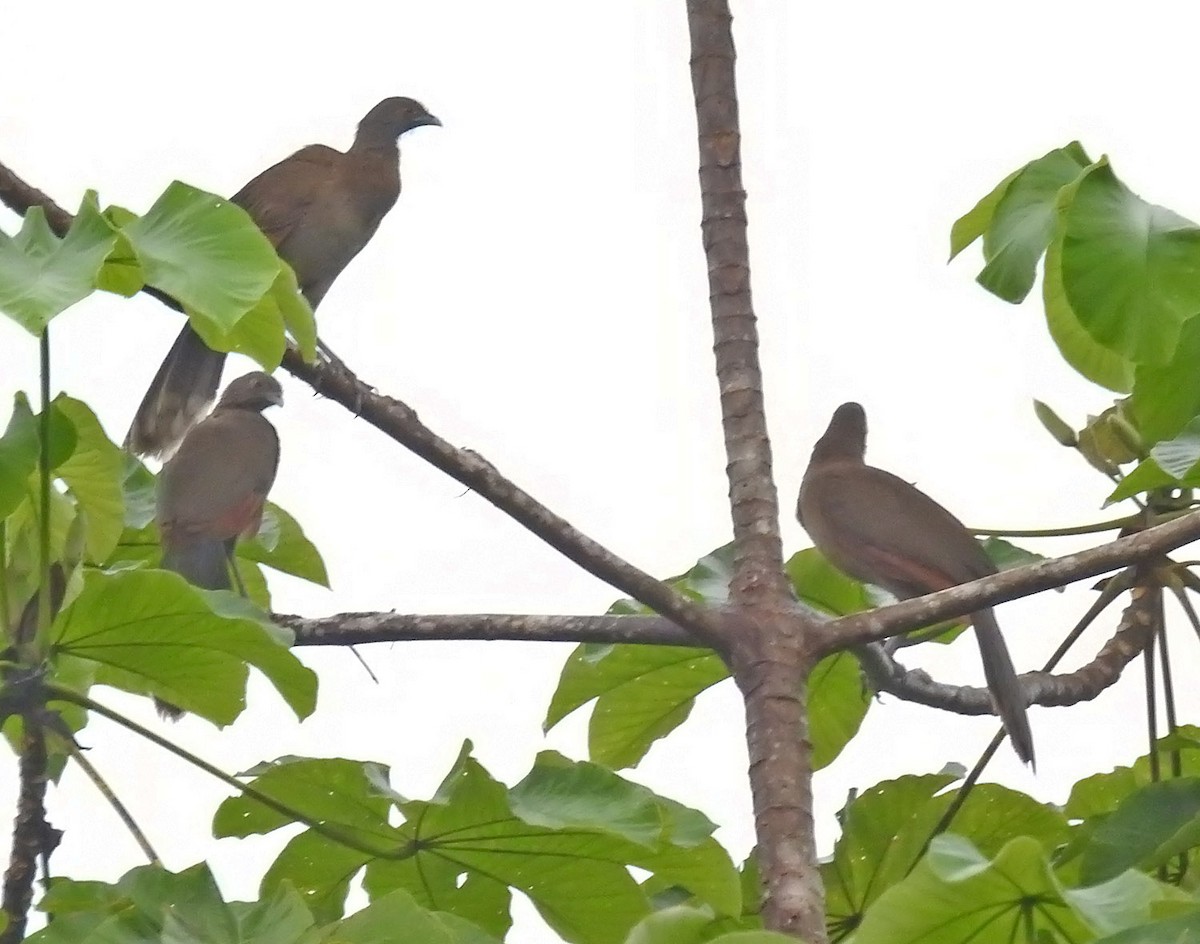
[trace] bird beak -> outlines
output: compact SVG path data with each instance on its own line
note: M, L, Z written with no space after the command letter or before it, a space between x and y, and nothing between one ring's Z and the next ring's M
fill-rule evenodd
M282 407L284 400L282 390L277 394L273 395L269 398L269 402L273 405Z
M427 114L413 121L414 126L442 126L442 122L437 117L430 114Z

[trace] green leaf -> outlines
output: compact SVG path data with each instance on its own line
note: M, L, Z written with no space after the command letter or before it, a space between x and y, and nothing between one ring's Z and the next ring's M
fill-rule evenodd
M887 890L870 906L855 934L855 944L957 944L969 940L976 944L1009 943L1016 926L1033 941L1037 933L1058 934L1051 940L1088 941L1090 928L1061 898L1043 848L1034 840L1023 836L1007 844L993 862L982 857L965 839L944 834L933 841L928 855L907 878Z
M417 903L413 897L401 889L397 889L375 900L366 908L338 923L327 940L341 944L450 944L499 944L499 939L486 934L481 928L453 915L426 910Z
M1164 364L1139 364L1135 371L1135 380L1131 400L1132 413L1144 438L1151 443L1156 443L1175 437L1200 411L1200 373L1195 368L1200 359L1200 318L1192 318L1183 323L1177 335L1177 343L1168 362Z
M835 568L814 548L807 548L793 555L785 564L785 570L799 600L833 616L841 616L863 611L872 607L874 603L867 589L861 582L854 580Z
M729 676L723 662L709 649L696 647L598 646L582 645L568 658L542 727L548 731L563 718L594 699L596 704L589 722L589 755L593 760L618 769L638 764L655 741L671 732L689 716L696 695ZM689 571L666 582L691 599L717 604L727 601L729 582L733 573L733 545L728 543L700 559ZM646 614L650 610L633 600L618 600L608 612L618 614Z
M1043 426L1060 445L1073 449L1078 444L1078 437L1073 427L1065 421L1047 404L1034 398L1033 405L1035 414Z
M287 758L256 770L255 787L300 809L326 826L350 833L380 853L354 851L310 830L291 840L264 880L264 889L291 881L319 915L337 911L354 876L366 863L364 886L373 902L402 888L422 907L450 912L499 938L509 930L511 888L526 894L551 926L568 939L583 944L616 944L650 910L646 896L629 874L629 865L651 870L659 887L678 886L721 910L740 910L739 878L727 856L708 835L713 826L705 817L591 764L575 763L549 752L540 756L529 776L512 791L491 778L470 756L468 744L431 801L407 801L388 787L386 769L354 762ZM287 824L282 816L243 796L224 801L213 825L218 836L264 833ZM404 816L403 826L389 824L393 809Z
M54 317L91 293L105 259L116 243L116 237L107 221L99 214L93 193L88 192L65 238L60 239L52 233L41 207L33 207L26 213L21 230L14 238L0 232L0 311L12 318L32 334L39 335Z
M224 903L208 868L201 863L175 875L157 866L144 866L128 872L115 885L58 878L38 906L55 918L46 929L28 939L39 944L145 944L150 941L166 944L304 944L317 940L308 934L314 921L296 891L287 887L256 903Z
M1200 266L1200 229L1174 212L1145 202L1118 180L1104 158L1088 169L1069 206L1064 209L1061 271L1065 293L1082 326L1101 344L1140 365L1168 363L1177 348L1183 324L1200 312L1200 282L1195 275Z
M1009 186L1023 172L1023 168L1009 174L988 194L981 198L973 208L955 221L952 226L950 239L951 247L948 261L952 261L963 249L985 234L992 222L997 206L1008 190Z
M1135 925L1117 933L1097 940L1097 944L1200 944L1200 910L1193 910L1186 913L1147 924Z
M54 407L70 420L75 432L75 446L68 459L57 466L56 475L66 483L85 518L87 553L93 562L103 562L115 547L123 530L124 510L122 483L124 476L124 453L108 439L95 415L85 403L61 394L54 400Z
M586 645L576 649L565 665L543 726L546 730L592 699L596 701L589 724L589 756L595 761L617 769L638 764L655 741L669 733L685 721L698 694L728 677L728 671L718 655L707 649L683 647L624 645L597 649Z
M81 595L58 615L50 629L50 640L60 654L100 664L97 681L136 693L151 693L222 726L231 722L244 710L247 661L262 672L301 719L315 709L316 677L279 641L288 634L266 621L250 604L228 592L199 591L177 575L160 571L134 571L112 574L95 571L87 573Z
M1072 306L1063 284L1062 265L1063 230L1061 225L1047 248L1044 264L1043 303L1049 332L1065 361L1085 378L1107 389L1124 393L1134 388L1135 365L1119 353L1099 343L1084 327ZM1076 185L1069 185L1060 194L1059 207L1065 206L1075 197Z
M726 918L716 918L711 909L680 905L655 912L637 924L626 939L626 944L704 944L708 942L723 942L727 944L794 944L796 938L759 930L740 930L725 933L740 923Z
M371 764L338 758L322 759L284 757L248 771L256 789L320 822L358 838L364 845L385 849L402 848L406 838L387 822L389 802L375 787L376 779L387 779L387 769ZM287 885L299 889L312 913L325 922L342 915L351 879L372 859L370 853L335 843L308 830L291 840L263 878L262 894ZM213 833L217 838L268 833L291 823L289 818L244 795L229 798L220 805L213 821Z
M290 886L282 886L271 895L253 903L233 902L228 907L237 924L238 941L247 944L300 944L314 939L306 934L314 925L313 917L299 894Z
M823 868L829 920L835 927L854 928L873 902L908 875L956 794L942 791L956 778L946 774L903 777L881 783L851 801L839 815L844 829L836 843L833 860ZM1063 815L1017 792L990 783L974 788L949 826L957 834L970 840L986 854L1000 851L1013 838L1024 835L1036 836L1047 854L1067 839L1067 822Z
M27 483L37 466L39 450L39 440L37 423L24 394L19 393L14 396L14 407L5 432L0 438L0 519L4 519L16 509L26 495Z
M863 678L858 661L850 652L840 652L822 659L809 675L807 690L809 737L813 747L812 762L814 770L822 769L834 761L858 731L874 699Z
M1132 868L1147 871L1200 844L1200 778L1186 777L1146 785L1123 800L1117 810L1097 826L1084 850L1081 871L1081 879L1089 884L1102 882Z
M329 587L328 575L323 561L318 550L308 539L295 519L278 505L268 502L265 509L262 524L256 537L252 540L239 542L238 557L257 562L324 587Z
M145 215L121 227L143 267L146 281L171 295L186 307L198 331L212 327L227 332L270 291L281 268L273 246L240 206L175 180Z
M1019 567L1045 560L1046 556L1028 550L1003 539L995 537L988 537L979 542L997 569L1002 571Z
M1177 485L1173 476L1163 471L1154 459L1146 459L1121 479L1120 483L1104 501L1105 507L1138 494L1158 488Z
M1150 455L1163 472L1179 481L1184 481L1200 461L1200 417L1187 424L1172 440L1158 443L1150 449Z
M308 302L299 289L294 272L286 262L281 262L280 271L272 288L271 295L281 313L286 328L294 340L302 356L306 361L311 362L316 359L316 349L317 331L314 314Z
M500 914L496 908L507 901L510 886L524 893L555 932L580 944L617 944L648 911L647 901L625 867L638 848L621 837L580 828L560 831L529 824L515 816L507 800L507 791L464 752L432 802L411 801L401 807L418 854L404 860L376 860L369 865L364 885L372 898L403 887L420 902L449 910L500 936L507 931L510 920L506 904Z
M1038 261L1046 250L1054 232L1058 213L1057 202L1060 190L1075 181L1091 162L1076 141L1029 163L1013 178L998 201L983 237L983 248L986 265L976 279L984 288L1010 303L1020 303L1033 286Z

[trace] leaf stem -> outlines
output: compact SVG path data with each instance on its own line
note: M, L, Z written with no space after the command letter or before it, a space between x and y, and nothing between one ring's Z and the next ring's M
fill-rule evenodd
M60 686L52 684L45 686L49 700L64 701L92 711L137 734L283 816L307 826L315 832L337 843L376 858L399 860L412 855L407 843L397 848L386 849L361 842L342 829L315 821L297 809L276 799L214 766L152 731L82 694Z

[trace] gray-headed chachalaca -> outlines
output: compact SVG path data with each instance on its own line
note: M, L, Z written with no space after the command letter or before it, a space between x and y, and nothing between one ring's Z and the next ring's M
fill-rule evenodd
M960 521L914 486L890 473L865 464L866 422L864 410L858 403L846 403L837 408L825 433L815 444L800 490L796 514L819 550L836 567L852 577L887 589L901 600L916 597L996 573L996 567ZM988 607L971 615L991 698L1016 751L1023 762L1034 763L1034 747L1026 712L1027 701L992 610Z
M400 193L398 137L413 128L441 123L419 103L406 97L391 97L380 102L361 120L352 147L344 153L321 144L308 145L255 177L231 199L245 209L297 275L299 287L315 310L341 271L368 242ZM208 348L190 326L185 325L148 388L125 440L126 448L138 455L161 455L170 451L215 395L226 355Z
M194 585L208 589L230 589L234 550L239 536L254 536L260 525L266 497L275 478L279 457L279 438L272 424L261 414L264 409L282 403L282 390L276 379L262 372L252 372L230 382L213 412L190 429L158 476L157 519L163 551L161 567L177 572ZM182 714L176 707L159 701L160 714L174 718Z

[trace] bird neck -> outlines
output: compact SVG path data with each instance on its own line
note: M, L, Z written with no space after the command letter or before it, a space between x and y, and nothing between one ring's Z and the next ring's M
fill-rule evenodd
M814 446L810 460L810 466L835 464L844 465L864 465L865 443L848 441L846 437L827 433Z
M394 129L371 125L366 125L359 128L350 151L357 153L371 153L392 156L398 161L398 139Z

